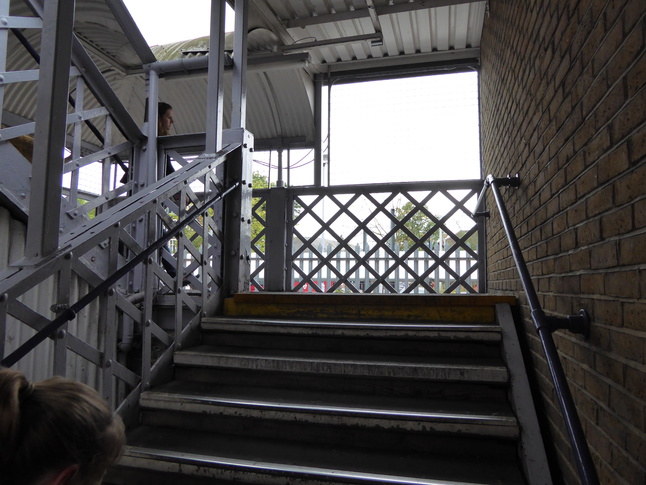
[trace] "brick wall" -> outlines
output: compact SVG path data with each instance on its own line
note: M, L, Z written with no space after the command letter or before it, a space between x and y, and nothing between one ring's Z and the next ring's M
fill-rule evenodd
M522 184L519 189L502 189L541 302L548 316L574 314L584 307L592 316L592 334L588 342L563 330L556 333L555 338L602 484L646 484L646 43L646 0L538 0L530 2L490 0L482 38L481 109L483 173L499 176L520 173ZM521 295L523 321L548 429L557 459L556 481L578 483L544 356ZM491 292L520 294L520 284L498 217L493 210L488 227L489 288Z

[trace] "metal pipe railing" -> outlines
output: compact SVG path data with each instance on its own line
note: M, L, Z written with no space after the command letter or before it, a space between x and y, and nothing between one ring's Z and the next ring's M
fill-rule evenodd
M240 181L233 184L198 207L194 208L184 219L145 249L108 277L75 303L66 308L58 317L48 323L39 331L13 352L1 361L0 366L5 367L11 367L35 348L40 343L57 332L64 324L74 319L79 312L97 298L106 292L117 282L136 267L157 251L162 248L172 239L178 236L186 226L203 214L211 207L240 185Z
M474 211L474 216L488 216L488 212L478 212L488 188L491 187L518 271L523 288L527 296L532 320L541 341L565 423L568 436L581 483L587 485L595 485L600 483L582 427L552 335L553 330L566 329L583 335L587 338L589 334L589 318L584 309L577 315L563 318L546 316L540 304L505 205L500 193L499 186L519 187L520 179L518 175L514 177L499 178L489 175L486 179Z

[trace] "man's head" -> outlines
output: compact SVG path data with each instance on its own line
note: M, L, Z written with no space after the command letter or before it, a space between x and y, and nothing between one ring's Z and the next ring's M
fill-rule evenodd
M173 110L171 105L167 103L163 102L158 102L158 136L166 136L170 134L170 129L174 122L173 117Z

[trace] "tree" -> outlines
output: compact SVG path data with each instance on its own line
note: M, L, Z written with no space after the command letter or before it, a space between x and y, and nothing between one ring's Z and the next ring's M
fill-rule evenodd
M415 206L412 202L408 201L403 206L393 208L393 214L396 219L400 221L404 220L411 212L415 212L404 224L407 230L414 235L416 239L414 239L405 231L399 230L395 233L394 240L395 250L402 250L413 247L418 241L423 239L429 231L433 228L434 224L433 220ZM424 239L424 246L439 241L439 231L435 231L430 237ZM385 229L380 225L375 228L375 233L383 238L390 230Z
M261 198L252 198L252 212L251 235L252 246L255 245L260 251L265 252L265 235L263 234L254 244L253 242L258 235L265 229L265 225L259 220L261 219L266 222L267 218L267 200L263 201L256 209L256 205L260 202ZM252 186L254 189L259 188L269 188L268 177L258 172L252 172ZM275 187L275 183L272 182L271 187Z

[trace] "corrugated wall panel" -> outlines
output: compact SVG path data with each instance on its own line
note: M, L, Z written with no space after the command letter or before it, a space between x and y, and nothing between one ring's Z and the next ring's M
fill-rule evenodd
M0 207L0 276L12 264L20 260L24 255L26 231L26 225L12 218L6 208ZM53 376L53 352L54 346L52 340L46 340L27 356L17 363L14 368L23 372L32 380L41 380ZM68 331L96 348L100 340L99 322L97 316L99 315L98 300L79 313L75 319L69 323ZM29 291L20 298L21 302L31 309L50 319L54 317L50 309L53 302L56 288L55 278L51 277L43 283ZM69 351L66 376L94 386L98 383L98 370L95 365ZM34 335L35 331L13 318L8 317L5 341L5 355L9 354ZM72 282L71 301L74 302L88 291L88 285L74 277Z

